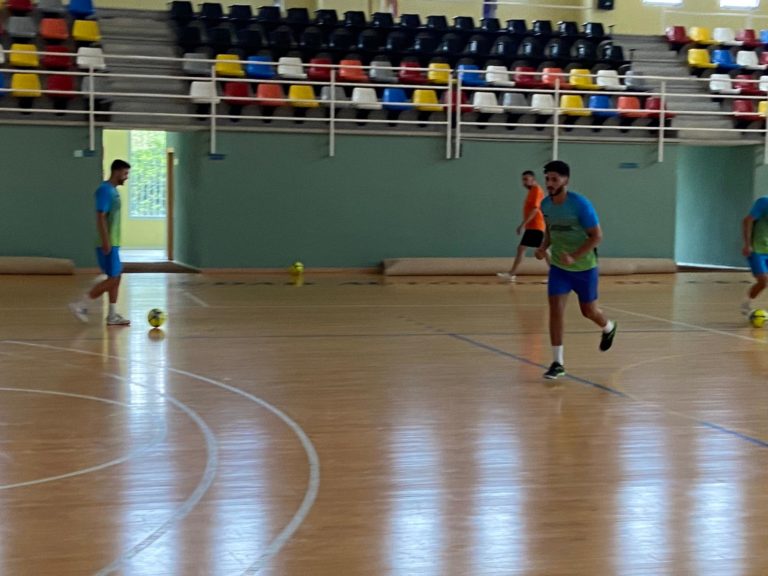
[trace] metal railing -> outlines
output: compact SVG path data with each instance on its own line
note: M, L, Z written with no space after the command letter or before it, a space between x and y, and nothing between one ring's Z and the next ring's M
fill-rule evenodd
M639 140L657 143L659 162L664 160L665 145L688 132L704 132L736 141L757 142L748 138L760 137L760 143L766 144L764 158L768 165L768 131L763 117L746 113L740 117L728 109L704 110L685 107L684 102L746 100L768 109L768 92L759 93L759 79L747 81L755 86L752 94L712 94L701 84L710 82L708 78L661 76L618 76L617 80L652 83L655 88L635 91L631 86L610 84L599 90L588 90L569 84L571 77L568 72L508 72L507 85L485 84L485 71L435 69L428 67L375 67L388 71L394 81L402 70L420 74L420 81L408 83L346 82L343 67L337 64L299 63L303 71L325 69L329 79L315 80L277 76L261 80L245 77L223 77L217 74L216 59L194 61L206 65L210 75L161 75L97 71L93 66L77 71L0 69L9 79L15 73L32 72L41 76L66 75L88 81L87 86L65 94L82 98L82 108L22 108L29 118L52 122L51 114L88 125L90 150L96 150L96 127L109 125L110 118L118 114L129 125L148 119L158 127L169 128L169 119L188 120L186 128L204 129L199 123L207 121L211 155L218 155L218 133L223 130L306 129L327 130L329 155L335 156L337 134L364 131L399 135L417 127L422 134L445 138L445 158L460 158L462 141L474 138L521 140L546 138L552 142L552 158L557 158L563 140ZM231 83L310 86L313 94L324 89L330 94L326 99L290 99L284 94L270 106L251 107L271 98L228 95L224 88ZM362 88L381 92L391 87L408 91L429 90L444 97L428 102L380 102L378 95L372 100L351 101L335 97L339 88L354 97ZM137 81L149 79L181 83L182 93L120 91L97 87L97 79ZM586 103L577 101L575 109L564 105L570 96L588 97L597 94L614 97L658 98L659 106L654 109L628 107L625 100L620 105L589 109ZM193 112L181 107L178 112L107 109L104 102L118 103L120 99L173 102L203 107ZM503 104L506 93L552 97L547 106L536 108L532 102ZM181 71L185 60L176 58L105 55L107 62L132 61L175 62ZM734 126L716 127L680 122L681 119L726 118ZM207 84L208 92L202 96L189 92L193 81ZM0 121L21 109L1 105ZM478 94L493 94L490 106L474 100ZM41 93L55 99L64 96L60 90L42 89ZM281 62L259 62L276 71L282 67ZM8 86L1 91L18 96L19 90ZM227 61L247 68L251 61ZM374 67L360 66L368 74ZM680 84L691 87L681 93ZM677 87L673 92L668 89L672 82ZM304 110L297 117L294 110Z
M731 9L727 11L715 12L698 12L672 8L664 8L661 12L661 31L663 35L668 25L675 24L680 24L690 20L690 25L699 25L703 18L707 18L711 17L720 19L724 18L737 19L742 23L744 28L753 28L755 21L768 21L768 15L762 15L754 13L754 10L746 9ZM670 22L670 18L676 18L674 22ZM684 17L694 17L688 20Z

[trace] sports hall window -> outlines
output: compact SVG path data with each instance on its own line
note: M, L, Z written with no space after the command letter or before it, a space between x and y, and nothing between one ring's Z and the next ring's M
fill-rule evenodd
M166 133L155 131L130 131L130 160L131 168L130 179L128 183L129 195L129 217L139 219L166 218Z
M761 0L720 0L720 8L734 8L751 9L758 8Z
M670 6L680 6L683 4L683 0L643 0L643 4L661 5Z

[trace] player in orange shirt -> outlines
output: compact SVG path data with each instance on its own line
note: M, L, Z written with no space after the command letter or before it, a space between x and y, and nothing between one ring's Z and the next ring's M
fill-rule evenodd
M523 221L516 229L517 234L522 236L513 265L509 272L500 273L496 274L510 282L515 282L517 270L525 255L527 248L539 248L544 241L545 222L540 207L544 196L544 192L536 181L534 172L529 170L522 173L522 183L528 192L524 205L523 212L524 216ZM549 258L547 254L546 259L549 265Z

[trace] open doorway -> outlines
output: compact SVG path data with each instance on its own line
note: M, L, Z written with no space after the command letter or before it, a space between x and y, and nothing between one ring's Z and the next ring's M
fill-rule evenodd
M172 249L168 242L170 221L169 202L169 168L172 172L172 164L169 160L166 131L127 130L103 130L104 169L107 174L110 163L116 158L124 159L132 165L130 178L120 190L122 204L121 227L122 242L121 257L125 263L148 263L165 262L173 258Z

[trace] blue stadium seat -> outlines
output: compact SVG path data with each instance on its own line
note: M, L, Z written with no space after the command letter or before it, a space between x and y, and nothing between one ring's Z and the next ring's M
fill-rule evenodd
M267 56L251 56L247 59L246 70L246 74L249 78L267 80L274 79L276 76L276 71L273 65L269 64L271 57Z
M75 18L87 18L93 16L95 13L94 5L92 0L70 0L68 8L69 13Z
M718 68L726 70L734 70L741 67L734 61L730 51L726 49L717 49L712 51L711 58L711 62L717 65Z
M463 86L474 87L483 87L487 85L484 75L484 71L480 70L477 65L471 64L458 64L458 75Z
M592 112L593 117L600 118L610 118L618 115L618 111L610 109L614 108L610 96L606 95L593 95L589 97L588 107Z
M408 99L405 90L401 88L385 88L382 95L383 109L389 111L403 111L412 109L412 105Z

